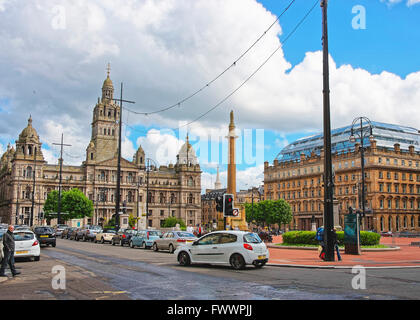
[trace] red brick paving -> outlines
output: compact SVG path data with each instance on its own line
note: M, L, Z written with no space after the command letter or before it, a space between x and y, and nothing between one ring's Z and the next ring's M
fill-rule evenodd
M410 246L411 242L420 242L420 238L400 238L382 237L380 243L387 245L394 245L401 248L396 251L381 251L377 252L369 251L362 251L362 255L352 255L344 254L344 250L339 250L343 261L338 261L335 254L336 261L332 262L327 262L320 259L317 250L285 249L269 248L270 255L269 264L288 265L313 266L330 266L351 267L357 265L361 265L367 267L380 267L415 266L420 267L420 246ZM275 237L273 239L273 244L278 243L282 243L282 236Z

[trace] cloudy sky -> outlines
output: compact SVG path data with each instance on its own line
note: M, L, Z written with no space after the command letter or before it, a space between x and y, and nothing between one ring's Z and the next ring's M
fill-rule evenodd
M18 0L0 0L0 118L0 153L5 151L8 143L14 144L30 115L43 143L44 155L49 163L57 163L58 148L51 144L59 142L61 132L72 147L66 148L65 163L78 165L83 161L90 136L92 110L101 92L107 64L111 63L111 75L115 88L115 96L119 98L120 84L124 82L124 98L137 102L126 106L132 111L148 113L173 105L177 106L165 112L147 115L124 111L123 156L130 160L140 143L148 155L162 164L174 161L188 131L203 170L203 189L214 185L216 166L220 166L222 184L226 184L226 136L230 110L234 110L238 139L238 186L243 189L262 182L263 161L272 161L284 146L298 138L322 131L322 73L321 10L318 4L305 21L289 39L290 33L315 2L311 0L295 0L288 11L273 26L268 28L293 0ZM329 23L331 110L333 128L350 124L355 117L366 116L372 120L419 127L420 119L420 35L418 31L420 18L420 0L329 0ZM270 56L275 53L248 82L241 86ZM200 92L183 103L177 104L202 88ZM267 30L266 34L248 51L251 46ZM216 81L210 82L230 66Z

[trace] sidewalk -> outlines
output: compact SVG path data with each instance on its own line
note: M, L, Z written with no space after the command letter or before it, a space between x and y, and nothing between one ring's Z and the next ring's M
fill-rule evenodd
M344 254L344 250L339 250L343 261L337 261L336 252L335 255L336 262L327 262L320 259L317 250L287 249L279 247L273 248L276 243L282 243L282 236L274 236L272 244L268 244L270 255L268 265L283 266L322 268L352 268L353 266L360 265L365 267L386 268L397 268L416 267L420 268L420 246L410 246L411 242L420 242L420 238L394 238L394 243L392 237L382 237L380 244L389 245L395 245L401 249L394 251L362 251L362 255L352 255Z

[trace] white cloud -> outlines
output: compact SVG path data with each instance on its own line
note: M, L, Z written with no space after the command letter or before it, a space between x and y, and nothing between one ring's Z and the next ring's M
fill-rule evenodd
M141 111L153 111L159 106L168 106L192 93L232 63L274 21L275 16L254 0L181 0L141 1L111 0L71 1L57 0L55 5L65 7L66 27L58 30L51 27L54 16L51 5L42 0L26 1L0 1L0 46L8 50L0 50L0 67L3 72L0 81L0 98L9 101L8 112L0 116L0 135L13 142L25 126L30 113L43 143L51 149L46 153L49 159L56 161L58 147L51 144L59 142L63 131L65 142L73 146L65 149L65 163L78 165L85 159L85 150L90 140L92 111L101 90L106 64L111 61L111 75L115 88L115 96L119 98L119 84L124 81L124 98L137 102L129 108ZM283 133L320 130L322 126L322 52L308 52L303 61L292 69L280 49L264 68L248 83L225 103L199 121L185 128L193 136L204 136L212 130L224 134L227 128L230 110L234 109L236 125L241 128L265 129ZM332 126L336 127L349 124L354 117L364 115L373 120L402 124L417 127L420 122L419 104L420 98L420 72L413 72L404 79L387 72L375 75L348 65L337 66L331 56L330 61L331 108ZM235 67L207 89L180 107L159 115L139 116L126 113L130 126L136 125L177 128L181 121L191 121L217 103L246 79L279 44L278 36L283 31L277 23L267 34ZM163 164L176 161L176 155L183 142L170 132L166 134L149 130L147 136L137 140L137 146L123 138L123 156L130 160L140 143L147 155ZM419 0L409 0L411 6ZM186 139L183 132L178 138ZM280 137L279 144L285 143Z
M263 173L264 169L264 165L262 164L257 166L248 168L244 170L237 170L236 174L237 180L237 191L242 190L250 189L252 187L257 187L263 184L264 175ZM201 180L202 182L202 192L204 193L206 189L214 189L214 184L216 180L217 173L212 174L208 172L203 172ZM220 171L220 180L223 188L227 188L227 171ZM219 169L222 170L222 168Z

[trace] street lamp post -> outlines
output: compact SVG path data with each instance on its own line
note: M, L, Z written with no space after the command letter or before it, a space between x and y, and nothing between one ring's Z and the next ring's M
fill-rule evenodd
M151 166L152 167L156 168L157 166L156 162L152 159L151 158L147 158L146 161L146 228L148 228L148 221L149 211L148 207L149 203L149 174L151 170Z
M374 139L373 134L373 127L370 120L365 117L359 117L354 119L351 127L351 135L349 139L351 143L356 143L357 140L356 135L360 139L361 145L360 149L361 153L361 173L362 177L361 198L361 202L362 216L365 216L365 180L364 157L364 139L368 137L371 143ZM360 133L355 132L354 128L357 123L360 123ZM367 123L367 126L363 127L363 122Z

